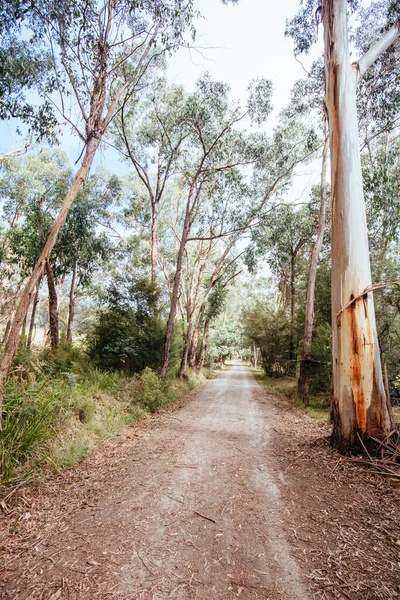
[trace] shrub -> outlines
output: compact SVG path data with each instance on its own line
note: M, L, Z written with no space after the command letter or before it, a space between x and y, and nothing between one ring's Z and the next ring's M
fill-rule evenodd
M293 374L293 365L290 360L290 323L288 318L284 311L275 309L271 304L263 302L259 302L251 308L245 311L243 315L244 332L260 348L263 365L266 374L270 376L276 377Z
M27 463L37 462L45 457L45 442L55 434L54 424L59 408L60 390L44 379L40 382L34 381L19 384L15 379L6 384L4 398L4 416L0 438L1 484L8 484L18 481L22 467L26 469Z
M311 350L310 375L310 390L311 394L325 393L329 394L330 386L331 360L331 342L332 334L330 324L325 323L319 325L315 328Z
M164 395L161 381L157 374L151 369L147 367L144 370L141 376L141 380L143 388L142 397L143 405L151 412L156 412L162 404L164 400Z
M64 375L71 373L78 375L83 373L87 369L88 363L88 355L80 348L75 346L65 345L61 345L55 352L50 349L44 350L39 356L45 371L53 376Z
M157 291L153 284L145 280L128 280L118 281L118 289L115 282L108 291L108 297L107 306L98 312L97 321L90 331L85 332L89 350L89 355L100 368L122 370L128 373L140 372L146 367L157 369L159 365L164 338L164 325L155 315L155 303L157 295Z

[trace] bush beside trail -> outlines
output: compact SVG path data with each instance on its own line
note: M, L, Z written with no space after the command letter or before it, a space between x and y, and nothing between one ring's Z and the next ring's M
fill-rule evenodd
M119 372L103 371L91 363L87 355L80 348L62 347L56 352L44 352L28 357L19 356L19 363L15 364L5 390L3 413L3 427L0 433L0 493L26 479L36 479L49 471L72 465L80 460L103 439L120 435L128 425L143 419L166 404L176 400L199 384L204 378L190 374L186 380L178 380L173 374L164 380L160 379L156 371L146 366L142 373L128 376Z

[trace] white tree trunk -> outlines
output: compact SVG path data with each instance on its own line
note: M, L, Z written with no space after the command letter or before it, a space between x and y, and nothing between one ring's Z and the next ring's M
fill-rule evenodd
M371 283L371 277L361 165L359 147L356 102L356 86L359 68L350 64L347 23L347 0L325 0L323 5L326 81L326 102L328 113L330 137L332 203L332 296L333 358L332 411L334 422L333 438L342 451L346 451L358 443L357 434L379 436L386 434L392 426L383 381L372 293L362 293Z

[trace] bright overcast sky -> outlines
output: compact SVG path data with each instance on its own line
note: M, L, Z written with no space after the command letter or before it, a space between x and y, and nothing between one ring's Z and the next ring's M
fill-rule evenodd
M208 70L214 78L227 82L231 87L233 97L244 99L246 95L246 88L252 79L261 76L271 79L274 86L274 108L281 109L289 100L291 87L296 80L305 76L305 72L293 56L293 44L291 40L284 37L285 21L296 13L300 4L299 0L241 0L235 5L223 5L220 0L197 0L197 6L204 17L196 22L197 40L194 44L205 49L197 51L181 50L169 60L168 78L175 82L184 84L189 90L193 88L194 83L204 70Z

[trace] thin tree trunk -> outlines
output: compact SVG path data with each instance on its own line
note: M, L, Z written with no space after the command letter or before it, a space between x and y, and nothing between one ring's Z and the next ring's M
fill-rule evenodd
M320 252L322 246L325 228L326 214L326 177L327 155L329 139L326 135L322 158L321 178L320 187L320 200L319 221L317 238L312 252L308 277L305 316L305 321L301 352L300 368L298 384L298 394L305 406L309 405L310 362L310 353L312 341L314 324L314 313L315 291L316 278Z
M186 206L185 219L177 257L176 271L172 289L170 310L167 324L162 356L160 372L161 377L165 377L168 367L170 350L174 328L174 324L176 315L179 292L181 280L183 260L186 243L190 230L190 195Z
M156 202L152 201L151 206L152 215L151 218L151 280L154 285L157 281L157 255L158 233L158 221L157 206Z
M258 363L258 349L256 346L255 342L253 342L252 347L252 363L254 368L257 369Z
M33 339L33 333L35 325L35 320L38 302L39 300L39 294L42 277L40 277L37 285L35 294L33 302L29 329L26 349L28 354L31 352L31 347Z
M186 372L187 368L189 351L192 341L193 337L193 316L192 313L189 317L187 330L185 335L184 348L180 366L179 375L182 378L186 376Z
M43 334L42 347L45 348L47 343L47 335L48 319L49 315L48 308L48 302L46 305L44 322L43 327Z
M193 333L190 349L189 354L189 367L193 369L195 368L196 364L197 347L198 343L199 331L199 326L197 325Z
M75 287L77 267L77 263L75 262L73 267L71 283L69 295L69 309L68 314L67 333L66 338L67 344L72 344L72 327L75 314Z
M10 330L12 323L13 318L11 313L10 317L8 318L7 323L5 328L3 337L1 345L4 347L7 341Z
M52 268L49 261L47 259L46 264L46 271L48 288L49 296L49 319L50 327L51 349L54 351L58 349L59 345L59 329L58 306L58 300L55 282L54 275Z
M202 341L199 355L195 370L197 376L200 372L203 366L206 354L207 348L209 328L209 321L210 320L206 319L204 324Z
M42 275L47 261L53 248L60 230L63 226L67 217L70 208L87 176L95 154L100 142L100 138L96 137L92 137L88 142L82 164L77 173L74 182L65 199L62 207L39 258L27 283L21 294L5 348L2 360L0 364L0 413L2 404L3 390L17 348L21 326L26 316L31 300L33 294L39 280Z
M290 339L289 358L290 364L289 368L291 373L295 372L295 326L294 322L295 318L295 300L296 302L295 293L295 266L296 256L294 252L292 252L291 261L290 284L290 313L291 317L290 328Z
M333 345L332 409L333 425L332 440L343 453L358 445L358 434L380 437L388 433L393 425L388 409L383 380L372 293L364 292L371 284L371 276L357 121L356 96L356 83L361 65L351 65L348 44L347 13L347 0L325 0L323 4L324 37L325 43L326 92L330 137L332 201L332 311Z

